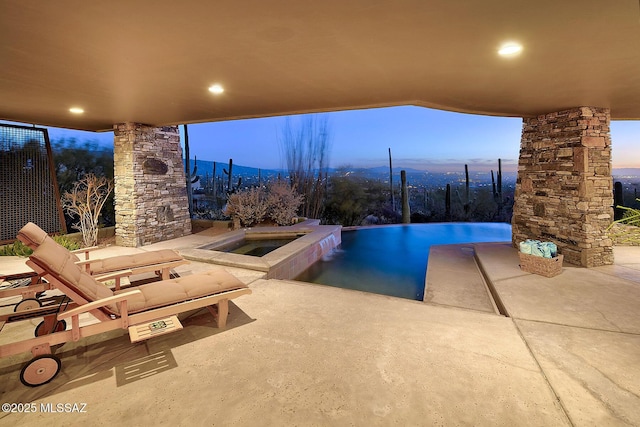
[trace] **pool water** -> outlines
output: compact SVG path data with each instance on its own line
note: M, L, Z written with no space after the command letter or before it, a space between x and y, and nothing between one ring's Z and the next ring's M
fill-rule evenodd
M431 245L511 241L511 225L504 223L437 223L435 224L414 224L374 227L342 232L342 242L339 247L311 266L295 279L303 281L411 299L423 300L427 262Z

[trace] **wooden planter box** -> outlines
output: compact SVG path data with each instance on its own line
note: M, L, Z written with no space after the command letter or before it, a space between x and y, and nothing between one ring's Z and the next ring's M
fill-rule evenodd
M521 269L524 271L548 277L553 277L560 274L562 270L563 258L561 254L553 258L546 258L534 255L526 254L519 252L520 264Z

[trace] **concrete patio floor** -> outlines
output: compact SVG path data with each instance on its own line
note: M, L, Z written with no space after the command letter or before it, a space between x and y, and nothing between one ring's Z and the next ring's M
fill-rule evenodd
M63 345L55 353L62 358L62 371L51 383L33 389L19 382L20 366L31 357L27 354L0 359L0 399L2 403L36 403L37 413L0 413L0 425L198 425L468 425L483 426L640 425L640 247L615 247L616 265L591 269L566 266L561 275L549 279L520 271L517 252L506 243L444 246L432 253L427 281L433 288L427 303L286 280L264 280L263 273L224 267L250 286L254 293L232 301L227 328L220 331L206 309L181 315L184 330L133 345L122 330ZM168 247L179 249L207 240L205 235L195 235L138 249L113 247L102 250L104 256ZM35 322L5 325L0 341L32 334ZM85 403L84 413L42 413L40 404ZM495 314L495 306L482 290L492 285L510 317ZM176 270L182 275L219 267L193 262ZM0 272L19 261L0 258ZM487 281L472 260L474 251Z

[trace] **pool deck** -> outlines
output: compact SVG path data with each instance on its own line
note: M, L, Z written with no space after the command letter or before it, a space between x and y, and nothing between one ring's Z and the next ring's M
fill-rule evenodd
M442 246L432 253L427 281L434 287L427 303L305 283L264 278L264 273L224 266L252 288L253 293L232 301L227 328L219 331L206 309L180 317L185 329L132 346L124 333L117 331L66 344L57 350L63 364L61 373L50 383L37 388L23 387L18 378L21 364L31 357L27 354L0 359L0 400L4 403L86 403L86 413L0 413L0 425L115 425L348 425L382 425L569 426L640 425L640 247L615 247L616 265L588 269L566 266L560 275L549 279L520 271L517 252L506 243ZM194 235L141 248L112 247L101 250L103 256L199 244L206 236ZM6 325L0 336L2 342L33 334L27 322ZM508 316L496 314L493 303L480 291L487 281L494 287ZM183 275L213 268L210 264L194 262L176 269ZM22 260L0 256L0 271L18 267ZM138 366L140 375L127 376L123 373L132 366ZM487 276L479 275L478 263ZM444 284L452 285L449 294Z

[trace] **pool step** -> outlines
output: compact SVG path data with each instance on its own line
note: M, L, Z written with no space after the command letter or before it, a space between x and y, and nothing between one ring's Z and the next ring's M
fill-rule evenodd
M431 246L428 261L424 302L440 305L461 308L489 313L500 314L499 308L494 301L487 283L476 262L474 249L472 244L438 245Z

